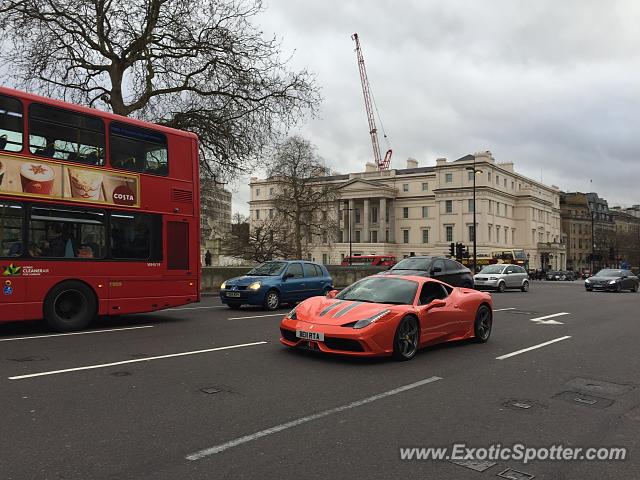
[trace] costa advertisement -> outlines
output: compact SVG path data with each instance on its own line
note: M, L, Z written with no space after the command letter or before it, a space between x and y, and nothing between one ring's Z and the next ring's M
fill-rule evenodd
M97 168L87 167L75 164L64 164L0 154L0 193L19 195L37 196L74 201L139 207L140 203L139 194L139 175L117 173Z

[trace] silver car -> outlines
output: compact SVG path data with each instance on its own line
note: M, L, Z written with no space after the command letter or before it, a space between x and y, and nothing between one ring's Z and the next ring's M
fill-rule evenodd
M528 275L525 269L517 265L507 264L496 264L485 266L478 274L474 275L475 289L491 289L499 292L503 292L507 289L519 289L526 293L529 289L529 284Z

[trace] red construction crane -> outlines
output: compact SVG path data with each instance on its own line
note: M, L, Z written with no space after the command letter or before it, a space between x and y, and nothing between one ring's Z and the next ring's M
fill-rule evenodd
M352 39L356 45L355 51L356 51L364 99L369 126L371 139L374 155L374 160L379 170L389 170L392 149L388 149L383 159L382 158L377 135L377 130L373 108L375 104L372 99L371 90L366 71L365 63L360 45L358 34L354 32ZM383 132L384 135L384 127Z

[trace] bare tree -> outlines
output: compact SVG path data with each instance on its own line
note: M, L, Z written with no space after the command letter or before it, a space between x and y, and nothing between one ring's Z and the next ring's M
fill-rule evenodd
M234 227L246 226L246 228L232 228L232 233L224 242L224 246L225 254L228 255L258 262L262 262L275 259L290 257L292 253L291 243L288 241L289 235L284 225L278 220L273 218L258 222L249 229L248 223L242 224L233 224Z
M311 143L300 136L293 136L278 146L268 169L269 180L274 186L274 193L272 199L277 215L289 225L292 231L296 258L303 258L304 251L311 245L318 242L327 243L331 234L335 229L335 218L330 213L335 206L338 195L337 187L329 183L319 181L319 177L326 175L329 171Z
M308 112L314 113L320 99L313 77L307 70L293 71L287 68L288 59L281 58L280 44L274 38L266 39L252 21L263 9L262 0L132 0L127 2L108 0L0 0L0 41L11 47L0 52L0 61L19 86L55 97L111 110L117 114L136 117L169 126L194 132L200 136L203 165L209 173L225 179L247 170L262 156L264 147L271 144Z

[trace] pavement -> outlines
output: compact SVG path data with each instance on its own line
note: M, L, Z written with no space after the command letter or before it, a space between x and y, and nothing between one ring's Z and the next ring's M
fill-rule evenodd
M205 297L201 303L156 313L101 320L88 330L74 334L50 334L38 321L0 325L0 409L2 416L0 443L0 479L289 479L397 479L631 479L640 479L638 432L640 428L640 360L638 314L640 294L589 292L578 282L532 282L530 293L516 291L493 295L495 312L492 336L488 343L458 342L422 350L411 362L345 358L287 349L279 344L279 322L288 309L273 313L247 307L235 312L221 305L217 297ZM400 459L400 447L446 447L456 443L485 448L493 444L541 447L559 444L576 447L627 447L626 461L515 461L460 462Z

